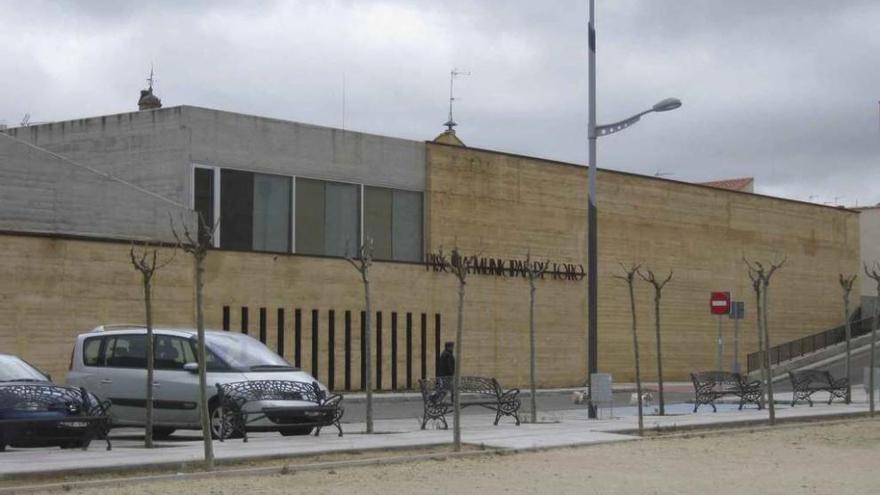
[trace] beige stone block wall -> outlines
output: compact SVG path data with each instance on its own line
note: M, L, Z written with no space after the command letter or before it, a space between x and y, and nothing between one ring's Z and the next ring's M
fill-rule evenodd
M742 257L766 260L786 256L788 260L771 284L769 321L772 345L835 326L842 321L837 275L859 269L858 215L850 211L603 170L598 177L599 231L599 369L613 373L616 381L634 380L631 323L626 285L613 277L621 272L620 264L640 263L659 272L675 272L662 300L664 367L666 379L685 380L691 370L715 368L717 318L708 314L709 291L725 290L746 303L747 318L741 322L740 361L744 367L746 353L757 350L753 294ZM586 168L568 164L445 145L428 143L428 251L458 244L464 251L491 256L522 258L528 250L537 258L585 264ZM546 280L538 291L539 367L544 385L571 385L583 379L585 367L586 284ZM484 304L483 309L469 308L478 322L476 332L484 332L494 347L479 350L517 383L527 380L527 341L514 336L527 332L527 293L521 281L473 276L481 282L469 289L469 304ZM636 286L637 316L644 378L656 377L653 290L641 280ZM729 369L733 360L732 321L725 319L725 368ZM490 293L480 293L487 284L492 287Z

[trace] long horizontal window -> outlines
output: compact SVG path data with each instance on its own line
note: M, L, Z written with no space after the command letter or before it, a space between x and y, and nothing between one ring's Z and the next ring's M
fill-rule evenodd
M227 169L220 170L198 166L194 170L193 207L207 219L220 218L218 246L229 249L280 252L333 256L354 255L365 234L373 240L375 259L421 262L423 255L423 194L418 192L304 178L295 178Z

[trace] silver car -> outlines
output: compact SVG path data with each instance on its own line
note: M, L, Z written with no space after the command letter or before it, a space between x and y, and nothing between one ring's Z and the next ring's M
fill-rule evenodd
M114 426L141 426L145 425L146 385L146 330L143 326L123 325L105 325L77 337L66 382L71 385L84 387L100 398L111 402L110 414ZM196 359L196 329L156 328L154 332L154 425L153 434L158 438L170 436L176 429L200 429L198 398L199 384ZM206 331L207 390L213 434L218 437L222 413L218 405L216 384L256 380L287 380L311 383L316 381L311 375L293 366L256 339L243 334L223 331ZM312 426L280 426L265 418L248 425L249 430L278 430L283 435L308 435L312 430ZM247 404L246 410L256 412L265 407L306 407L313 404L297 401L262 401ZM326 392L326 387L319 383L319 387Z

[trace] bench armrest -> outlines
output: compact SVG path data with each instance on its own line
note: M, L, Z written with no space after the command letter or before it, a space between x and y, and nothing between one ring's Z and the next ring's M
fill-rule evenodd
M341 401L343 400L343 396L338 394L335 394L328 397L324 400L322 405L327 406L338 406Z
M511 400L516 398L520 392L520 389L516 388L512 388L514 389L509 389L508 391L504 392L499 396L499 400L503 401L506 400Z
M846 376L838 379L831 379L831 386L835 388L842 388L848 386L849 382L849 380Z

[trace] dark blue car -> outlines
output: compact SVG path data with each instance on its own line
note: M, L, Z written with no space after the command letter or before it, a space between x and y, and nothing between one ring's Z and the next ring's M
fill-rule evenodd
M86 448L94 435L94 422L85 421L83 417L92 416L100 406L95 398L83 389L53 384L48 376L18 357L0 353L0 452L8 445L18 447L47 446L59 446L63 448Z

